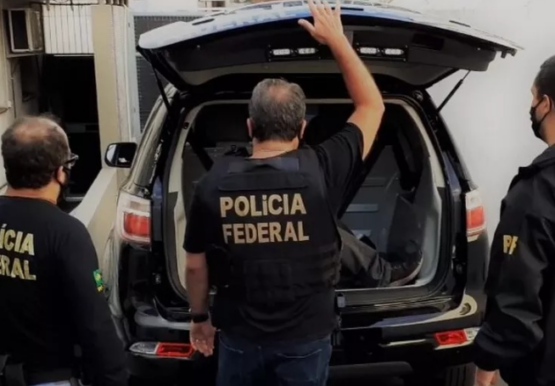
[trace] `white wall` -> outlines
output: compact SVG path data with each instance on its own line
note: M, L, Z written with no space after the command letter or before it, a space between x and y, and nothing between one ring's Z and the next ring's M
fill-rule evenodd
M492 64L488 72L471 74L458 92L444 110L444 116L462 152L473 177L480 187L486 206L489 232L491 236L499 219L499 206L511 180L518 168L531 162L546 146L534 137L530 128L529 111L531 100L530 87L541 63L548 57L555 54L555 25L552 21L555 14L555 0L488 0L484 1L465 1L466 7L454 8L451 12L458 15L465 14L464 21L516 41L526 49L512 58L500 59ZM457 80L452 78L434 87L431 92L436 100L441 101ZM429 7L439 2L431 0L425 5ZM455 2L455 0L440 0L442 4ZM405 0L413 2L418 0Z
M198 9L198 0L131 0L129 4L130 9L134 12L147 13L163 13L185 11L194 9Z
M4 26L4 18L0 17L0 136L13 120L13 109L11 109L4 111L5 108L10 106L13 104L12 100L10 80L11 74L10 64L6 58L6 45L5 47L6 40L4 34L5 27ZM0 158L0 187L5 184L5 178L3 164L1 157ZM0 0L0 15L3 13L3 9L5 5L3 1Z

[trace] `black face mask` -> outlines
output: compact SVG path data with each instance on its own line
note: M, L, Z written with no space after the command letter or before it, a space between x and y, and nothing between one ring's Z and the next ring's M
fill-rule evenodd
M540 139L542 139L540 131L541 131L541 126L543 122L549 113L550 112L546 113L539 121L536 117L536 111L538 107L541 102L537 102L539 103L531 107L530 110L531 127L535 136Z
M69 185L70 175L71 170L67 167L63 167L63 170L66 175L65 183L64 181L63 184L60 180L56 179L56 180L60 186L60 191L57 202L59 207L60 206L65 206L66 202L66 196Z

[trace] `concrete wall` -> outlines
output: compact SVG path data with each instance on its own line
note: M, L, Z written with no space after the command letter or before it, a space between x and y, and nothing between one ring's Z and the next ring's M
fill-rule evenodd
M101 144L101 150L103 154L109 143L121 141L130 141L133 137L131 126L133 121L132 116L132 103L129 96L131 88L129 66L134 63L134 48L128 38L130 18L127 7L123 7L103 5L92 6L93 38L93 43L95 63Z
M5 31L4 18L0 17L0 135L13 121L17 117L30 114L36 114L38 111L38 67L37 57L31 56L18 56L7 55L9 46ZM0 0L0 15L4 9L15 7L26 7L31 1L23 0ZM2 160L0 156L0 187L6 184Z
M548 57L555 54L555 48L552 37L555 33L555 24L551 21L555 11L555 1L549 0L507 1L489 0L485 2L476 2L475 8L454 8L463 21L516 41L525 48L515 56L497 60L491 65L488 72L471 74L465 83L444 110L444 115L460 148L465 153L465 160L475 181L479 184L486 206L486 213L490 235L495 230L499 217L500 202L506 193L509 183L519 167L528 164L547 146L533 136L530 126L529 111L531 100L530 88L541 63ZM454 78L437 85L431 91L436 100L441 101L458 79Z
M5 53L4 18L0 17L0 135L13 120L13 113L10 108L11 103L9 80L8 82L9 77L8 64ZM5 185L5 179L2 159L0 157L0 186ZM0 14L2 13L3 7L3 2L0 0Z
M20 84L17 78L21 76L17 72L12 75L12 67L10 61L6 58L7 48L7 38L5 35L4 17L0 17L0 134L14 121L14 106L21 103L20 97L21 93L20 90L15 90L15 95L20 98L14 102L14 91L12 87L12 77L16 77L15 85ZM0 15L3 15L3 10L10 6L16 5L16 3L3 0L0 0ZM0 157L0 187L5 184L5 178L2 159Z

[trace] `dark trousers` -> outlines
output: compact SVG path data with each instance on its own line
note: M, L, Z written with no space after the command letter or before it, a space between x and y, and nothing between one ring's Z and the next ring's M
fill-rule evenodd
M217 386L325 386L328 377L329 363L332 349L329 337L308 343L294 344L283 342L266 345L257 345L244 340L221 333L219 345L219 367L217 377Z

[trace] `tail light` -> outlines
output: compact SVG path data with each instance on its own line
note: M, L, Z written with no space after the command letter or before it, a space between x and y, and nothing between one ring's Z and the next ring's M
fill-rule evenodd
M470 242L474 241L485 231L486 227L485 215L482 198L478 190L474 190L467 193L465 197L466 211L466 217L467 239Z
M136 342L129 349L131 353L142 355L162 358L185 359L191 359L195 351L191 345L187 343L177 343L155 342Z
M150 244L151 239L150 235L151 231L151 216L150 201L121 191L118 201L117 212L117 227L119 235L123 240L142 245L146 245Z
M447 331L434 334L435 341L438 349L456 346L462 346L470 344L474 341L479 331L479 328L468 328L463 330L459 330Z

